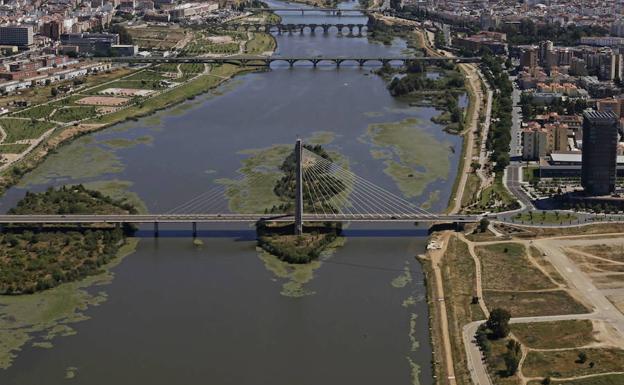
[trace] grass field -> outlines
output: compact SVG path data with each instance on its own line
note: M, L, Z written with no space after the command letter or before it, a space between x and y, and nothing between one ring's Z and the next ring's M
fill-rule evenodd
M624 360L624 350L611 348L592 348L590 349L574 349L559 351L542 351L538 352L534 351L529 352L523 366L523 372L526 376L533 377L544 377L549 376L553 378L562 377L564 378L602 373L622 371ZM587 355L587 359L585 363L578 362L578 355L582 350Z
M513 217L516 222L520 222L538 224L566 224L571 222L569 221L575 221L578 219L576 215L569 213L563 213L547 211L543 211L541 212L524 212Z
M65 122L69 122L86 119L92 117L96 114L96 108L93 106L77 106L75 107L68 107L60 108L52 115L52 119L56 121Z
M21 153L26 150L29 146L28 144L0 144L0 153L5 154L17 154Z
M262 54L268 51L273 51L276 46L275 40L272 35L263 33L252 33L252 39L248 41L245 45L245 53L252 55Z
M132 88L136 89L159 90L166 88L161 86L159 80L129 80L123 79L104 85L89 90L86 94L93 95L98 95L102 91L109 88Z
M129 76L124 78L123 80L130 80L137 81L135 80L143 81L141 80L150 81L158 81L168 79L156 71L146 70L145 71L141 71ZM178 66L176 64L172 64L174 67L173 71L162 71L165 72L175 72L177 71L176 67Z
M537 290L554 288L555 286L538 268L533 265L527 257L524 245L516 243L506 243L479 247L476 249L482 264L482 280L484 289L499 290Z
M55 108L55 106L48 104L44 104L46 105L41 105L37 106L24 110L18 112L13 115L17 117L30 118L39 119L43 118L47 118L50 114Z
M40 137L43 133L52 128L55 124L48 122L43 122L20 119L2 118L0 121L0 125L3 127L7 134L5 141L5 143L13 143L20 140L29 139L34 139Z
M109 124L119 122L132 117L143 116L148 114L156 110L161 109L176 103L181 102L195 95L203 93L219 84L224 80L216 76L206 75L202 75L193 81L162 93L146 100L139 105L133 106L111 114L89 120L88 123L101 124ZM216 66L213 67L220 76L228 77L242 71L238 66Z
M539 292L511 292L513 293L506 292L484 291L485 301L489 309L500 308L508 309L513 317L546 316L566 314L581 314L590 312L585 307L571 297L568 293L563 290Z
M588 320L567 320L565 321L546 322L519 324L512 324L511 327L514 336L519 339L522 344L534 349L546 349L573 348L587 345L595 341L592 322Z

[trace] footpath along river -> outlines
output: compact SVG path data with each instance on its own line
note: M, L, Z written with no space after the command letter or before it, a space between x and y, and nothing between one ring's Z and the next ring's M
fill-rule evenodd
M23 298L0 299L0 334L5 345L22 345L7 369L0 369L0 385L61 384L248 384L297 385L336 384L432 384L431 357L423 275L415 256L425 251L426 229L409 226L394 228L351 226L346 232L346 243L312 265L293 268L255 250L254 232L247 226L200 228L201 246L193 245L187 228L165 231L155 240L147 228L139 233L137 249L111 268L113 275ZM67 183L79 183L140 202L149 212L164 212L234 177L243 164L254 166L269 165L299 137L339 153L355 173L434 212L445 209L450 194L461 149L461 138L446 134L429 119L438 113L432 108L411 106L390 96L383 79L372 73L370 68L297 65L293 68L275 64L271 71L240 76L203 96L137 121L120 124L79 139L60 149L2 198L0 209L9 209L28 190L38 191ZM277 55L390 56L408 52L404 41L397 39L390 47L370 42L364 37L338 36L335 30L326 35L319 31L277 35ZM318 12L302 14L286 12L281 15L284 23L336 21L337 17ZM365 15L342 16L341 23L366 23ZM270 1L271 6L302 8L295 4ZM246 210L260 203L253 200L241 205ZM355 2L340 4L342 8L354 8Z

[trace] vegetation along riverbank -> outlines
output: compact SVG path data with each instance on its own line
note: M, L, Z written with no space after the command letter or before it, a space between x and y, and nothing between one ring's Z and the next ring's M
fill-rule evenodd
M50 348L55 337L76 334L70 324L88 319L82 312L92 306L96 306L107 299L103 292L92 292L85 290L95 285L109 283L112 278L111 268L135 250L137 239L126 237L132 232L132 228L117 228L112 225L83 226L63 225L59 226L6 226L0 235L0 306L0 369L9 367L19 350L28 342L34 340L32 347ZM111 213L126 214L135 212L134 207L125 202L109 198L96 191L78 185L51 189L38 193L29 193L9 212L15 214L56 214Z

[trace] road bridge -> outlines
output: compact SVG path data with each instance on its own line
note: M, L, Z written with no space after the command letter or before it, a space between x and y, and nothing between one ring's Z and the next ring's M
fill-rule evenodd
M301 234L305 222L418 223L463 223L480 221L481 216L466 216L431 213L396 195L362 178L340 165L311 151L303 146L302 141L298 140L295 147L294 173L295 183L293 204L289 210L288 205L279 206L290 212L278 213L271 212L242 214L229 211L229 188L241 188L235 184L220 185L214 189L205 192L165 213L155 214L62 214L55 215L41 214L8 214L0 215L0 224L19 225L107 224L154 224L154 232L158 235L158 225L164 223L191 223L195 235L198 223L230 223L234 222L253 223L260 221L295 222L295 234ZM244 177L240 181L242 187L264 182L265 176L261 174L250 179Z
M298 63L308 63L315 67L321 64L330 64L339 67L344 64L353 64L361 66L368 65L384 65L388 64L407 65L413 63L434 64L443 62L462 63L476 63L482 60L478 57L419 57L407 56L385 57L376 56L366 57L362 57L314 56L310 57L300 56L269 56L247 55L233 55L231 56L207 57L143 57L139 56L125 57L116 57L98 58L101 60L115 62L160 64L165 63L195 63L218 64L232 64L242 66L269 66L273 63L280 62L284 62L292 66Z
M336 29L339 34L342 34L347 28L349 35L361 36L364 30L368 31L368 24L360 23L291 23L287 24L279 23L275 24L261 23L228 23L213 26L216 28L238 31L240 30L249 31L270 33L275 32L280 35L285 33L290 34L297 31L301 34L308 30L313 35L317 29L322 29L324 34L329 33L332 29Z
M0 224L19 224L23 225L32 224L139 224L164 223L174 224L195 223L254 223L260 221L283 222L294 222L294 214L208 214L198 213L196 214L78 214L56 215L41 215L37 214L27 215L0 215ZM476 222L480 220L480 216L441 215L415 215L380 213L354 214L303 214L302 216L302 222L341 222L382 223L386 222L397 223L412 223L416 222L429 223L443 222L464 223Z

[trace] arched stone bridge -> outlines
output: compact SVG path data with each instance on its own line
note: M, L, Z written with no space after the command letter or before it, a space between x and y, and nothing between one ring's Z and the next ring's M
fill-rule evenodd
M350 35L354 35L361 36L364 30L368 31L368 28L366 24L321 23L285 24L260 24L256 23L248 24L228 23L217 26L227 30L239 30L261 32L271 33L272 32L277 32L277 34L298 32L302 34L308 29L313 35L317 29L322 29L324 34L327 34L330 30L335 28L339 33L343 33L345 29L348 29Z
M160 64L165 63L196 63L219 64L232 64L242 66L269 66L275 62L284 62L292 66L299 62L306 62L311 64L315 67L322 63L330 63L338 67L345 63L350 63L362 66L369 64L394 64L407 65L418 62L426 64L433 64L442 62L465 63L475 63L480 62L481 58L477 57L416 57L408 56L386 57L330 57L314 56L310 57L300 56L265 56L243 55L231 55L233 56L209 57L118 57L98 58L101 60L107 60L113 62L140 63Z

